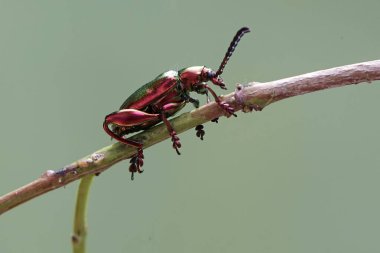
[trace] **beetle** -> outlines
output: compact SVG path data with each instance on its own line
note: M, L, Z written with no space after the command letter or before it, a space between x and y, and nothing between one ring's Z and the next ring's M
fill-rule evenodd
M136 172L141 173L143 164L143 143L124 138L128 134L147 129L161 122L165 124L171 138L173 148L180 154L179 149L181 145L179 138L167 118L172 116L182 109L186 104L190 102L198 109L200 101L189 96L190 92L206 95L209 103L208 92L210 92L214 98L216 103L224 110L227 117L232 115L236 117L234 110L230 105L222 101L216 94L207 84L209 80L215 85L223 89L227 89L225 84L220 76L239 41L247 33L251 30L247 27L242 27L235 35L221 63L219 68L216 72L204 66L195 66L184 68L178 71L170 70L159 75L153 80L145 84L128 97L120 107L120 109L106 116L103 125L105 132L115 139L120 142L137 148L137 153L131 158L129 169L132 181ZM196 135L202 139L205 133L201 124L196 127Z

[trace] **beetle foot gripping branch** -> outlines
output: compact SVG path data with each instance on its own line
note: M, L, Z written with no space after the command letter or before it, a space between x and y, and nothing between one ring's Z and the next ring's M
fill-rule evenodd
M144 171L140 168L142 167L144 162L143 161L144 157L142 148L139 148L137 154L136 154L132 157L130 161L131 165L130 164L129 170L131 173L131 180L135 179L134 178L134 173L139 172L137 173L141 173Z
M162 112L161 117L162 120L166 126L170 136L171 136L171 140L173 144L172 145L173 147L176 151L179 156L180 154L179 149L181 146L180 140L175 131L168 120L167 119L164 112L163 114Z
M234 112L234 108L232 107L227 103L223 101L219 101L221 100L215 102L219 103L218 104L224 111L227 115L227 117L230 117L232 114L234 117L238 117L237 116Z
M235 118L236 117L238 116L233 112L235 112L234 108L228 104L228 103L221 100L219 96L215 93L213 89L211 89L207 84L203 84L204 88L208 90L214 98L215 101L219 106L225 112L227 117L230 117L232 114ZM213 120L215 122L217 122L217 118L215 121Z
M169 133L172 138L171 139L173 144L172 145L173 147L176 151L179 156L181 154L178 149L181 147L181 144L179 140L180 140L175 131Z

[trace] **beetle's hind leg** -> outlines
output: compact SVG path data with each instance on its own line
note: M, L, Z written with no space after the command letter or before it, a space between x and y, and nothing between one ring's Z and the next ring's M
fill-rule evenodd
M120 142L137 148L137 153L131 157L129 170L132 174L131 178L134 179L134 173L142 173L143 159L144 158L143 151L143 144L139 142L132 140L124 138L130 131L129 130L134 127L137 127L142 124L148 122L154 122L160 119L160 114L153 114L138 110L134 109L122 109L106 116L103 125L104 130L113 138Z
M163 111L161 114L161 116L162 120L166 126L172 141L173 145L172 145L173 147L176 151L179 156L180 154L179 149L181 146L180 140L175 131L168 120L167 119Z
M141 167L142 167L144 162L143 161L144 157L143 152L143 150L142 147L138 148L137 152L130 160L130 165L129 170L131 173L131 180L135 179L134 178L134 173L139 172L137 173L142 173L143 171Z
M134 178L134 173L141 173L143 172L142 167L144 163L143 161L144 157L143 150L143 144L139 142L130 140L123 138L126 134L127 136L127 131L122 128L115 128L115 133L110 131L112 133L109 133L112 137L119 141L123 143L137 148L137 153L132 156L130 160L130 163L129 170L131 174L131 180L135 179ZM107 128L108 130L108 126L104 126Z
M142 173L143 171L141 167L142 167L144 162L143 161L144 157L143 152L142 146L143 148L143 144L136 142L135 142L131 145L131 143L130 142L126 143L126 141L123 137L127 135L129 133L127 129L125 127L121 127L116 125L113 125L113 129L111 130L116 134L114 135L120 136L125 140L125 141L120 141L128 145L134 146L137 148L137 153L131 157L129 170L131 173L131 180L135 179L134 178L134 173Z
M122 131L122 128L116 128L116 133L110 130L107 123L104 123L104 128L111 137L123 143L137 148L137 153L131 157L130 162L129 170L131 173L131 180L135 179L134 178L134 173L141 173L143 172L142 167L144 163L143 161L144 157L143 150L143 144L136 141L129 140L122 137L127 134L126 133L125 131Z

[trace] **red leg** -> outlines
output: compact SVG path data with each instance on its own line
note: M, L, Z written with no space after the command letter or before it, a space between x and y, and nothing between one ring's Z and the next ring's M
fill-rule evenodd
M181 147L181 144L179 140L180 140L175 131L172 127L170 123L167 119L164 112L161 113L161 118L164 123L166 126L170 136L173 143L173 147L176 151L179 156L180 154L180 153L178 149Z
M130 165L129 170L131 173L131 180L135 179L134 178L134 173L139 172L137 173L142 173L143 171L141 168L143 165L144 164L143 159L144 159L143 150L142 148L138 148L137 153L133 156L132 157L130 161Z
M139 172L137 173L141 173L144 171L140 168L143 166L143 157L144 159L143 150L143 144L136 141L125 139L121 136L116 134L109 128L109 124L114 124L120 126L131 126L138 125L142 123L152 120L156 119L160 116L157 114L150 114L140 111L133 109L125 109L114 113L107 115L103 124L104 130L113 138L123 143L137 148L137 153L132 157L130 161L131 165L130 164L129 170L131 173L131 179L134 180L134 173Z
M113 138L123 143L137 148L137 154L133 155L130 161L130 165L129 170L131 173L131 180L135 179L134 178L134 173L139 172L137 173L141 173L144 171L140 168L143 166L143 157L144 159L143 151L142 146L143 148L143 144L132 140L125 139L122 137L112 132L109 128L109 124L105 121L104 120L103 126L104 130Z
M228 103L221 101L214 91L206 84L205 83L205 88L207 88L213 96L215 100L216 103L227 113L227 117L231 116L232 115L236 117L238 116L234 113L234 110Z
M140 124L154 120L160 119L160 115L159 114L155 114L147 113L146 112L134 109L122 109L124 110L117 111L106 116L105 121L105 122L127 127L129 126L133 126L140 125Z
M104 130L113 138L125 144L133 146L138 148L142 148L142 143L126 139L120 136L115 133L109 128L109 124L113 124L118 126L125 127L139 125L146 122L159 119L161 115L157 114L151 114L141 111L133 109L124 109L119 111L112 113L106 116L103 125Z

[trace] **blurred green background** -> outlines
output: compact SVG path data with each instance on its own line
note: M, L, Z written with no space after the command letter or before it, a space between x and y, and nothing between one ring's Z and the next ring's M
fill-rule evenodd
M253 31L242 40L223 75L231 93L237 82L269 81L327 68L380 58L380 4L379 0L349 1L306 1L298 0L276 1L181 1L12 1L0 0L0 112L2 124L0 134L0 194L4 194L34 179L48 169L57 169L104 146L112 143L101 127L105 115L117 109L129 94L165 70L201 65L217 68L233 35L242 26L249 26ZM273 104L263 111L250 114L239 113L237 119L221 119L219 124L206 124L206 139L202 142L195 137L195 130L180 135L183 146L181 156L177 156L168 140L145 151L145 172L131 183L127 162L120 163L96 178L90 195L88 252L309 252L380 252L380 201L380 156L379 81L368 85L359 85L319 92L289 99ZM70 239L77 181L20 206L0 217L0 252L71 252ZM193 109L190 104L184 111Z

